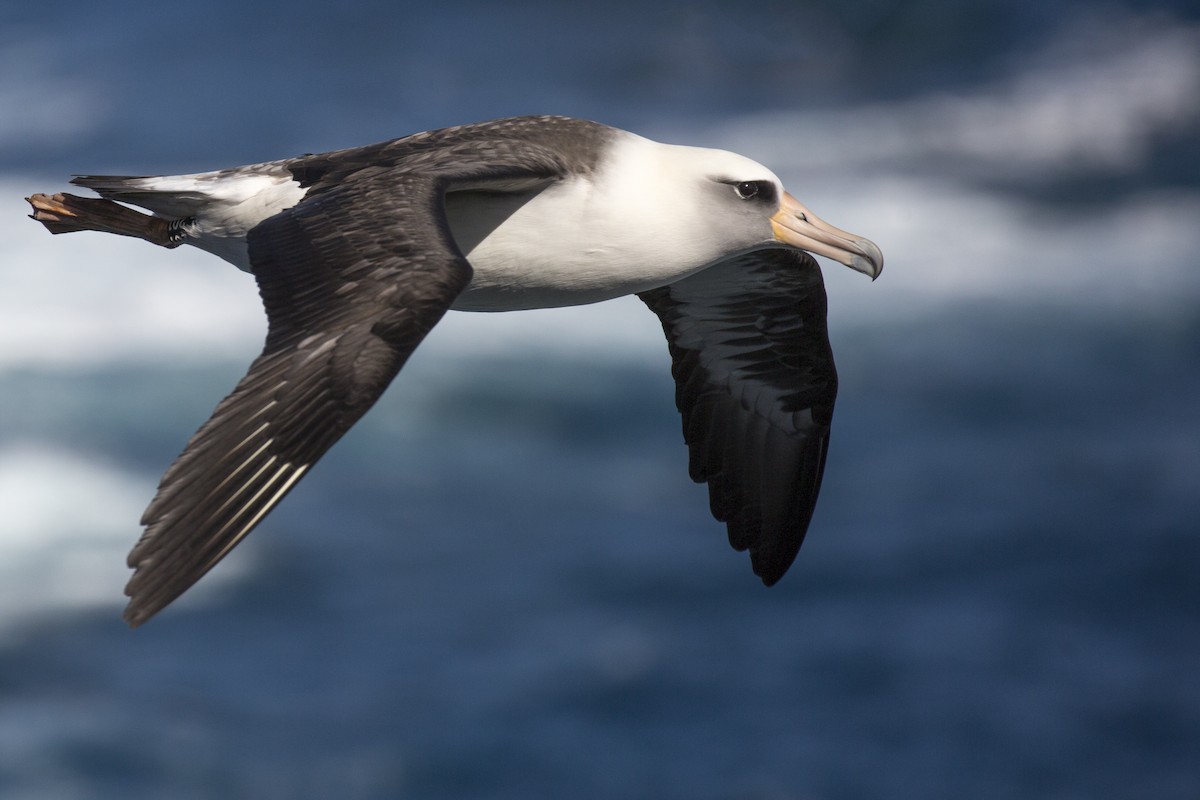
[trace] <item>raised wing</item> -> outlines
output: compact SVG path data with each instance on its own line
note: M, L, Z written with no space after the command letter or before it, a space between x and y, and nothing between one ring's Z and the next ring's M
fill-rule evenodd
M805 536L818 495L827 451L837 380L826 324L826 297L819 267L810 255L795 250L767 249L737 257L676 283L639 295L660 318L668 341L684 435L690 453L689 470L692 480L708 483L713 517L727 524L730 543L738 550L749 549L754 571L768 587L780 579L793 562Z

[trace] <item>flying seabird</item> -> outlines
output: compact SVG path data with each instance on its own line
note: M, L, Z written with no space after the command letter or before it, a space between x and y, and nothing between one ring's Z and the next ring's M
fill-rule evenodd
M826 294L814 253L876 278L884 262L875 244L825 223L784 190L777 176L751 159L720 150L662 144L613 127L567 117L537 116L490 121L431 131L363 147L183 176L79 176L70 183L96 191L100 198L34 194L32 217L54 233L93 230L132 236L169 248L189 243L255 275L269 325L263 351L166 472L140 523L146 528L129 556L126 620L135 627L168 605L230 552L379 398L416 347L447 310L502 311L584 304L636 293L660 319L667 339L692 480L708 483L712 516L726 523L732 547L750 552L753 570L769 586L780 579L797 555L813 512L825 463L837 381L826 325Z

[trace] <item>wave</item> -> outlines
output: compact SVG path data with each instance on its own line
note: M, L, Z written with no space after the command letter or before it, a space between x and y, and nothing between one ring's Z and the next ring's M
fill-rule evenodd
M131 473L114 464L38 442L19 442L0 448L0 496L3 500L3 518L0 522L0 633L5 633L34 618L65 611L123 605L122 588L129 576L124 559L140 531L136 525L154 482L152 476ZM204 582L215 585L242 577L250 567L243 559ZM211 586L196 594L210 595Z
M964 91L924 93L896 101L822 111L792 111L751 116L720 125L713 135L740 152L757 153L780 170L809 175L868 171L875 174L914 173L958 179L1044 180L1048 174L1072 175L1093 171L1127 171L1140 169L1160 139L1193 131L1200 118L1200 26L1184 26L1157 19L1100 19L1072 28L1063 38L1022 59L1008 77Z

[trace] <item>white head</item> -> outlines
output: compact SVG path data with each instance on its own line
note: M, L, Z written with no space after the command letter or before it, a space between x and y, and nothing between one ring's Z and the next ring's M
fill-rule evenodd
M830 258L874 278L882 268L882 254L872 242L823 222L785 190L776 174L752 160L724 150L662 144L631 135L613 148L610 162L604 165L592 191L609 208L619 209L623 236L612 230L606 233L614 239L625 238L644 247L651 240L659 256L693 272L737 254L770 247L792 247Z

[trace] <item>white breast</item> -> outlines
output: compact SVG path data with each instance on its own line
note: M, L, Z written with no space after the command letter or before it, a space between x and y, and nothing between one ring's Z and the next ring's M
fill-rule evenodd
M481 192L449 194L446 211L454 236L475 269L474 280L453 307L460 310L495 311L573 305L596 302L668 284L700 269L727 253L727 243L714 241L704 226L703 197L696 194L697 175L675 169L682 162L693 163L698 149L664 145L627 133L610 150L606 159L592 175L571 176L539 191L516 196Z
M600 234L594 212L594 188L588 179L573 179L553 184L538 193L518 195L475 193L451 194L447 199L447 212L453 234L475 270L473 282L453 306L461 310L495 311L582 304L604 300L638 290L645 281L643 259L632 260L621 253L621 237L608 237Z

